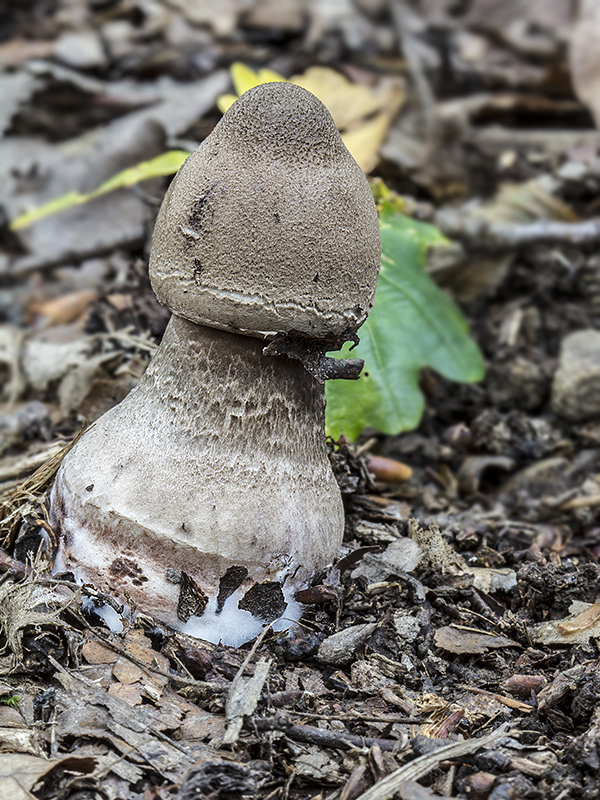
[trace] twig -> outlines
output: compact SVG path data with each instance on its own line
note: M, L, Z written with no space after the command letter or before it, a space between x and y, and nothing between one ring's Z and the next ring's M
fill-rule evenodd
M409 72L414 83L415 88L429 131L436 125L436 99L423 67L422 61L409 30L409 14L402 0L394 0L391 7L392 15Z
M282 732L291 739L321 746L330 747L346 750L356 748L369 748L375 745L388 752L400 750L403 746L401 741L358 736L351 734L334 732L311 726L294 723L280 716L267 718L252 717L246 720L245 726L248 730L260 732L267 731L275 731Z
M600 494L573 498L563 503L560 507L561 511L578 509L581 508L594 507L600 505Z
M315 713L285 709L285 713L307 718L329 720L341 720L359 722L376 722L406 724L426 724L429 720L428 719L392 715L388 715L376 716L378 715L366 716L359 713L331 714L333 715Z
M527 713L533 712L533 707L521 701L486 690L462 684L461 683L460 688L472 693L494 698L499 702L511 708Z
M423 755L404 765L359 796L356 800L390 800L398 791L404 781L417 781L441 763L449 759L458 758L473 753L482 748L492 744L509 733L509 723L504 723L492 733L486 736L461 742L457 742L441 747L434 751Z
M498 251L519 249L537 245L566 245L583 246L597 244L600 240L600 217L578 222L569 222L541 220L527 224L489 223L485 219L469 216L452 211L443 211L436 216L436 223L443 233L450 238L462 241L469 249Z
M30 566L11 557L4 549L0 548L0 572L9 572L20 578L29 577L35 577L36 575L35 571Z

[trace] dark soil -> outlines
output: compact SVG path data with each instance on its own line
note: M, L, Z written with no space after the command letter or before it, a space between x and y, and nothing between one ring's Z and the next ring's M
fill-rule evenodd
M570 332L600 328L600 266L595 239L492 246L468 232L471 211L492 204L490 220L516 226L548 218L576 225L598 214L598 136L589 112L572 93L566 50L572 16L559 4L505 2L431 3L394 4L357 2L343 18L310 9L297 16L299 2L264 4L274 16L272 26L242 1L224 4L215 22L207 3L173 4L62 2L11 3L0 15L0 76L38 76L6 119L5 143L25 148L18 157L0 148L0 167L17 182L0 202L0 389L0 533L0 797L78 800L236 798L368 800L436 798L587 800L600 797L600 602L600 416L557 413L553 387L563 341ZM482 384L456 385L427 370L420 376L427 406L419 429L392 437L366 430L357 443L331 443L331 460L344 498L347 528L341 558L301 596L307 610L299 624L238 649L209 644L169 630L142 613L125 633L111 633L96 611L115 601L49 572L46 560L57 544L47 518L49 488L64 445L88 422L121 400L137 382L169 319L149 288L147 264L151 225L169 179L158 179L127 191L122 214L136 214L127 236L99 239L66 252L56 244L66 234L57 228L45 249L9 228L17 193L38 189L63 156L57 151L32 165L25 155L41 142L53 147L143 109L163 78L191 85L236 61L293 75L315 64L333 67L367 86L389 75L406 80L407 98L372 174L406 198L411 213L444 227L441 211L459 210L461 257L432 273L461 305L488 365ZM146 130L149 144L115 167L104 148L82 164L107 163L107 176L171 147L204 139L220 116L213 102L182 130ZM44 379L23 377L25 342L41 340L70 348L70 377L48 360ZM384 483L372 459L377 454L411 467L411 479ZM504 183L520 184L508 216L497 195ZM437 750L497 733L469 752ZM418 153L416 144L430 136L438 143L429 156ZM413 765L392 787L385 779L405 765ZM75 211L94 215L94 202Z

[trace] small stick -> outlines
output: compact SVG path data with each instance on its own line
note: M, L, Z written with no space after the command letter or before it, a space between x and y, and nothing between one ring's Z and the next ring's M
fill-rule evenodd
M432 752L425 754L402 766L359 796L356 800L390 800L401 787L404 781L417 781L438 766L441 762L471 754L494 743L502 737L509 735L509 723L504 723L491 734L475 739L460 742L456 742L443 746Z
M402 749L403 743L399 740L382 739L335 732L311 726L293 723L279 716L268 718L253 717L246 720L246 729L259 732L266 731L279 731L285 734L291 739L317 745L345 750L357 748L369 748L376 744L382 750L390 752Z
M488 223L483 219L469 218L466 224L464 216L454 212L445 211L436 217L436 223L448 237L462 241L469 249L498 251L518 249L538 245L561 245L588 246L596 244L600 241L600 218L576 222L540 220L529 224Z

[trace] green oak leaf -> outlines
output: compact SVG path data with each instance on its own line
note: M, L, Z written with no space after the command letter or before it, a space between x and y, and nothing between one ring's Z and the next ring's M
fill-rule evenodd
M417 428L424 410L424 399L418 384L421 368L428 366L444 377L459 382L474 382L482 379L484 372L482 356L476 344L470 337L466 320L455 304L433 281L423 267L428 247L447 243L441 233L433 226L415 221L384 204L380 217L382 262L373 310L359 332L360 344L350 351L348 343L337 356L364 358L365 364L361 377L356 381L341 380L329 381L326 386L327 408L327 432L336 439L342 433L353 441L367 426L389 435Z

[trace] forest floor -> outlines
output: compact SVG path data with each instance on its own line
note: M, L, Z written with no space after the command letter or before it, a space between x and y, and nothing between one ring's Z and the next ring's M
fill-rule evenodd
M147 2L143 0L32 0L1 12L0 32L0 323L0 797L78 800L229 798L360 800L463 798L478 800L589 800L600 797L600 571L600 256L600 139L592 114L600 109L600 65L585 64L586 37L600 36L600 22L592 11L577 29L569 3L486 0L391 2ZM142 613L122 633L112 633L94 611L94 590L50 573L46 557L56 545L48 517L48 492L65 447L81 429L128 394L155 351L169 318L149 289L147 266L151 227L168 180L161 178L113 193L14 231L9 225L22 211L73 190L89 192L113 174L172 148L197 146L221 117L215 102L229 87L228 67L235 61L292 76L316 65L333 69L363 87L395 86L398 113L383 121L385 140L365 155L370 173L404 198L410 213L441 228L452 244L428 260L429 273L459 302L487 363L481 384L457 385L426 369L420 378L427 405L419 429L392 437L366 430L356 443L338 442L331 455L346 507L346 535L340 559L315 585L300 624L235 649L186 637ZM398 474L384 474L374 457L391 458Z

